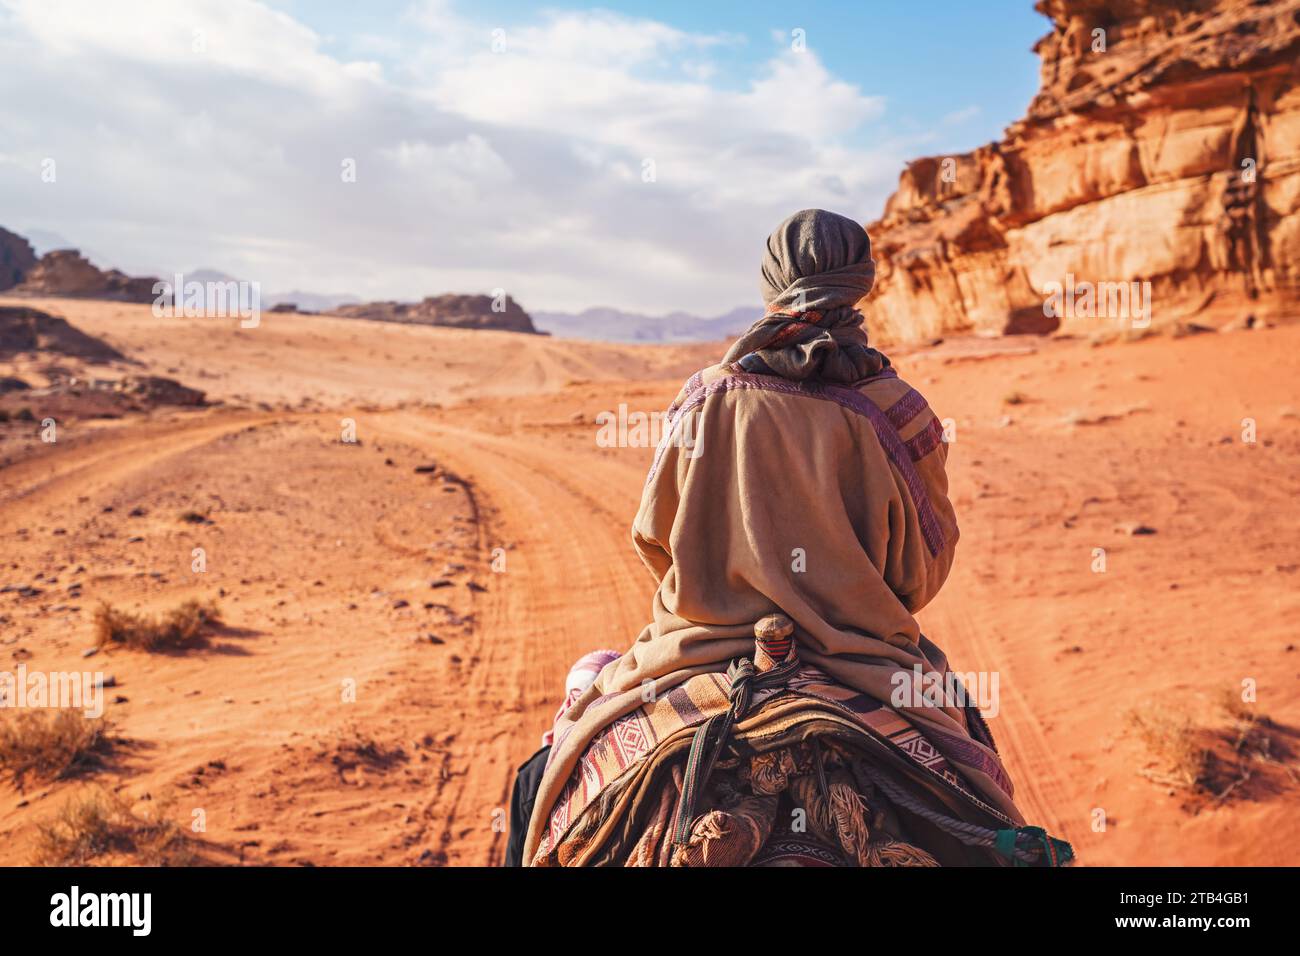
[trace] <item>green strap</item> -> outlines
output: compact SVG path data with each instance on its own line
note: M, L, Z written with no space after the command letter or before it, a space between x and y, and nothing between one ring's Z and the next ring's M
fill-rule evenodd
M1073 848L1068 842L1051 837L1042 827L1028 826L1017 829L1007 829L996 831L994 849L1002 856L1012 861L1017 867L1030 865L1016 857L1015 852L1022 836L1031 847L1036 842L1041 848L1041 858L1037 865L1052 867L1065 866L1074 860Z
M1017 830L1011 829L996 830L994 848L999 854L1015 863L1019 863L1014 854Z

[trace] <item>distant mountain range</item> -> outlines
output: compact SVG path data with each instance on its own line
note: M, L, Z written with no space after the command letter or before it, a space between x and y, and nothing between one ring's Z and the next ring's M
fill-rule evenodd
M731 338L746 329L763 314L762 306L738 306L721 315L703 317L680 311L656 316L605 307L593 307L578 313L556 312L531 312L532 325L538 330L558 337L622 343L678 343L711 342ZM346 317L373 317L354 315L363 304L356 295L293 291L264 293L260 297L260 308L269 310L279 305L292 305L302 312L334 313L341 310ZM25 234L37 257L58 249L72 249L75 245L57 232L29 228ZM183 273L185 280L206 283L238 282L237 277L212 269L195 269ZM89 253L86 257L102 266L106 257ZM171 281L172 276L168 274L157 277ZM396 303L378 303L373 305L392 306Z
M628 343L679 343L717 341L732 337L746 329L764 313L761 306L739 306L722 315L711 317L702 317L679 311L660 316L652 316L605 307L591 308L576 314L559 312L532 312L532 318L536 327L557 337Z
M308 312L330 312L341 306L359 304L362 300L355 295L320 293L295 290L294 291L265 293L261 296L260 307L267 310L281 304L291 304L301 311ZM210 269L199 269L184 273L185 281L212 282L225 282L238 281L235 277Z

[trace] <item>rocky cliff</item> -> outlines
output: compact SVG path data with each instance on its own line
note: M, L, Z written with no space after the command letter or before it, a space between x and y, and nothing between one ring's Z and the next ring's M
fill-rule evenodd
M1009 126L1003 139L963 155L922 158L908 165L880 220L868 225L878 263L878 279L867 309L869 329L882 341L915 341L947 333L1090 332L1144 323L1137 309L1118 307L1119 293L1145 296L1151 327L1188 320L1214 325L1250 319L1270 321L1300 315L1300 0L1040 0L1035 8L1052 20L1052 31L1034 47L1041 58L1041 87L1023 119Z
M153 291L154 278L132 278L117 270L100 270L74 249L49 251L32 267L27 271L23 281L11 290L16 294L46 296L63 296L107 299L145 303L153 302L156 297Z
M33 249L25 238L0 227L0 291L7 290L22 282L27 273L36 265L37 260Z
M393 322L479 329L494 329L530 333L537 333L530 316L508 295L498 305L499 312L493 309L495 299L486 295L466 295L448 294L428 297L417 303L379 302L340 306L331 313L343 317Z

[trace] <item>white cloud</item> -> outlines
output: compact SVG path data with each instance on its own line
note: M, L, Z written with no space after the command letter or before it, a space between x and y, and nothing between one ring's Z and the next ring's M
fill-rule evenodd
M976 118L981 114L981 108L977 105L971 105L964 108L946 114L940 119L940 123L947 126L958 125L967 122Z
M900 143L860 146L883 103L830 73L812 52L794 53L782 42L749 78L721 75L713 56L738 49L744 38L690 33L666 24L602 11L559 11L527 23L485 23L443 1L414 6L390 36L379 26L353 38L346 49L367 59L343 60L310 27L252 0L190 0L184 3L1 0L0 81L23 94L0 99L7 162L0 164L1 225L45 228L117 255L116 264L141 272L208 266L263 282L263 288L303 288L387 298L504 287L528 307L541 310L607 304L636 309L718 311L755 299L756 264L766 231L795 209L822 204L866 220L893 186L902 156ZM40 162L57 159L57 183L40 182ZM343 182L344 161L355 161L356 182ZM493 52L493 30L503 30L504 52ZM646 160L653 161L654 182L645 181Z

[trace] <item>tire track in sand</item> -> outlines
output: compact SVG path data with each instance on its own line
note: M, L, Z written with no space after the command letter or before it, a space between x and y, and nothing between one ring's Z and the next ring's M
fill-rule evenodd
M1015 799L1028 824L1044 827L1051 835L1074 843L1073 828L1061 814L1069 804L1065 789L1056 769L1057 764L1043 730L1026 697L1004 666L998 666L1002 678L999 682L999 719L992 728L999 752L1016 787ZM967 608L977 605L958 581L949 580L943 602L924 612L927 620L925 631L944 647L957 670L963 670L967 664L976 663L984 667L999 658L973 620Z
M486 575L487 591L475 597L477 624L467 656L479 662L467 671L462 692L465 715L474 715L459 728L455 745L458 763L425 809L431 819L447 822L442 839L449 862L500 864L506 836L489 825L495 810L508 808L513 771L536 747L553 714L568 666L580 655L601 646L623 650L632 643L649 616L652 583L631 546L629 530L644 474L641 459L617 459L545 442L521 443L516 435L497 435L436 421L416 413L392 413L372 421L374 433L423 448L471 485L480 510L479 541L485 562L495 547L505 547L505 571Z

